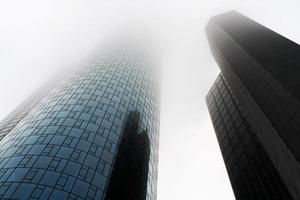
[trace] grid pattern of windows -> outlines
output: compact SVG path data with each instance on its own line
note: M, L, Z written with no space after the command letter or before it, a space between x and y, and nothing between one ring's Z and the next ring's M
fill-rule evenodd
M52 89L16 126L9 134L0 141L0 198L27 199L105 199L105 195L122 135L122 131L126 117L132 111L140 113L140 128L147 131L150 143L150 150L146 199L156 200L156 191L158 151L159 107L159 95L157 83L148 69L151 64L142 57L132 56L130 52L125 50L118 50L103 55L93 62L70 77L62 84Z
M247 18L234 12L231 12L215 18L208 28L210 40L213 50L222 70L226 70L227 67L232 68L271 123L296 159L300 162L300 138L299 134L300 128L300 97L299 64L300 46L263 26L258 24Z
M31 95L20 105L7 116L0 122L0 140L2 140L19 122L29 113L54 86L59 83L59 81L62 77L58 76L54 76L56 77L48 81L40 88Z
M234 192L236 199L263 200L268 199L273 200L292 199L286 187L276 169L262 146L256 137L256 134L242 109L239 104L239 103L222 74L220 74L208 94L206 99L217 137L223 157Z

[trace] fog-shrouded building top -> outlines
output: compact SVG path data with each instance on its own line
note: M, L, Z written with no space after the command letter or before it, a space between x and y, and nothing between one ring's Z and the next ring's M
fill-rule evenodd
M42 95L35 94L35 102L31 104L25 103L28 108L11 130L7 131L0 143L0 199L117 199L119 194L124 199L156 199L158 151L159 114L160 102L159 81L154 72L158 64L150 59L145 54L141 55L133 49L127 49L122 47L103 53L62 81L58 84L54 84ZM18 116L18 110L22 110L22 106L9 116Z
M206 30L211 50L221 70L224 80L226 80L240 107L243 111L253 130L256 139L262 146L261 152L265 152L278 174L293 199L300 199L300 168L299 164L300 158L300 101L300 46L294 42L242 15L234 11L232 11L213 17L209 21ZM271 171L271 167L265 167L268 165L263 165L261 170L257 170L258 173L264 173L263 168ZM237 134L241 134L239 130L225 130ZM229 124L236 124L230 117L227 120ZM209 107L214 104L209 103L213 98L207 98ZM225 102L217 106L226 107L227 102ZM226 119L227 117L226 113L220 117ZM244 170L240 175L246 177ZM265 183L266 191L272 191L268 189ZM273 191L273 195L280 190ZM262 194L259 198L264 199ZM249 191L255 192L253 188ZM215 118L212 123L216 123ZM265 181L262 177L260 181ZM251 199L249 195L247 199Z

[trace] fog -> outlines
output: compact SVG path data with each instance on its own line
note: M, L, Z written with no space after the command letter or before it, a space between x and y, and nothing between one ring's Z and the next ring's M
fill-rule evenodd
M219 70L209 51L204 29L209 17L234 9L296 42L300 42L300 30L297 26L300 18L299 9L300 5L299 1L226 0L150 0L113 0L107 1L75 0L13 1L0 1L0 118L3 118L46 80L62 68L75 65L87 56L93 53L115 35L142 29L152 35L156 45L157 51L161 53L162 85L159 172L158 187L158 200L178 200L187 199L191 200L206 199L234 199L230 184L205 103L205 96L216 77Z

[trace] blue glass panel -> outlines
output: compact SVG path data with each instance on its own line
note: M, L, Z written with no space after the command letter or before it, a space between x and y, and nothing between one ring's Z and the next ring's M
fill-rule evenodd
M60 175L59 173L54 172L50 171L46 171L46 172L43 177L40 183L48 186L54 187Z
M85 198L88 190L89 188L89 184L86 183L80 180L77 180L75 183L75 184L72 191L73 193L83 198Z
M28 199L32 192L35 186L36 185L32 184L23 183L22 184L21 183L13 194L12 197L14 199Z
M28 171L28 169L24 168L16 168L13 172L9 177L7 180L7 181L18 182L22 180L23 180L23 179L27 173Z

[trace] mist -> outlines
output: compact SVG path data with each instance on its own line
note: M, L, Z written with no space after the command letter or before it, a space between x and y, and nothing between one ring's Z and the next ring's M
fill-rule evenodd
M0 2L0 118L2 119L45 81L63 68L77 65L89 56L97 54L97 50L105 47L109 42L128 34L138 36L143 34L152 39L139 39L145 42L145 46L151 44L159 56L161 67L161 109L158 188L158 200L172 199L177 200L188 199L192 200L201 199L234 199L229 180L205 103L205 96L217 76L219 69L212 57L209 50L204 28L210 17L231 10L235 10L296 42L300 42L300 30L297 26L299 17L300 2L296 1L223 0L198 1L194 0L146 0L76 1L72 0L18 1L12 1Z

